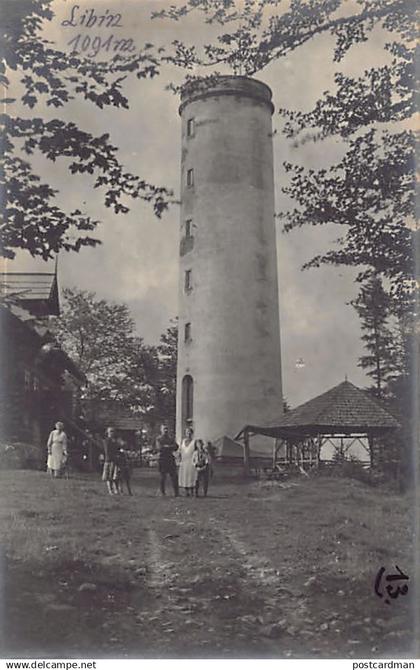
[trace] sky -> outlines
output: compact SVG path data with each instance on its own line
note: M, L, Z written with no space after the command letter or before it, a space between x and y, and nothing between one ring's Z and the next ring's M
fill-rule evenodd
M127 304L135 320L138 333L146 342L155 343L177 313L178 276L179 208L175 205L159 221L148 204L131 200L129 214L117 215L103 205L103 193L93 189L89 177L70 176L64 159L53 163L35 156L34 165L41 178L59 190L58 201L65 209L79 208L102 222L95 233L102 245L75 253L61 253L58 262L60 285L94 291L98 297ZM302 271L302 265L317 253L328 250L340 231L331 227L307 227L285 234L277 222L277 237L283 389L289 405L295 406L343 381L345 377L362 388L369 382L356 363L363 352L357 314L349 303L357 294L354 269L327 267ZM35 114L75 121L81 129L100 135L109 131L111 143L119 148L119 159L127 169L153 183L173 188L179 194L181 132L177 97L165 88L170 81L181 83L184 73L169 67L158 77L148 81L133 79L126 82L124 90L130 100L130 109L97 108L80 100L70 102L66 107L52 112L40 105ZM325 89L334 90L333 76L336 70L355 76L369 66L383 62L384 35L377 31L368 43L354 47L339 65L332 63L333 40L328 36L318 36L290 55L265 68L257 77L272 88L275 108L273 125L278 131L274 138L274 166L277 213L293 205L281 191L288 179L283 167L283 160L317 169L334 164L343 154L344 147L339 140L295 146L281 134L281 121L277 111L279 107L309 111ZM82 29L60 25L72 14L77 19L87 10L120 12L122 27L117 34L131 39L140 47L146 42L166 46L175 39L202 44L213 35L198 14L179 22L150 19L151 11L174 3L151 0L54 0L52 7L56 17L44 27L44 35L64 51ZM51 266L21 251L9 266L10 270L30 271L49 270ZM109 37L110 29L83 29L83 35ZM29 115L18 103L9 107L10 114ZM295 363L303 358L304 367Z

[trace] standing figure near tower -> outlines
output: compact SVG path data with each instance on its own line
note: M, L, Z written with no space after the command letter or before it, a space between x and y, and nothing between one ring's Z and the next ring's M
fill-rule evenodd
M55 425L55 430L52 431L49 436L47 445L48 451L47 467L51 474L51 476L58 477L60 474L67 460L67 437L64 431L64 424L59 421Z
M195 447L195 443L193 437L193 432L192 428L188 427L185 432L185 437L182 441L180 448L180 453L179 482L179 486L185 489L187 497L194 495L194 491L197 479L197 470L196 470L193 458Z
M197 472L197 478L195 488L195 494L197 498L199 496L200 483L202 483L204 496L207 496L210 472L210 465L209 454L203 440L197 439L195 442L195 447L193 455L193 462Z
M282 412L280 341L274 197L271 90L262 82L243 76L224 76L203 88L185 88L181 98L180 114L182 121L180 272L179 295L179 328L177 382L177 437L183 435L189 419L193 421L196 434L212 441L225 435L232 437L246 424L261 424L279 417Z
M175 441L170 435L166 425L161 425L161 433L156 439L156 449L158 452L158 458L160 478L160 491L163 496L166 495L166 479L168 474L170 476L174 492L175 497L177 497L179 492L178 481L178 477L174 454L178 450L178 446Z

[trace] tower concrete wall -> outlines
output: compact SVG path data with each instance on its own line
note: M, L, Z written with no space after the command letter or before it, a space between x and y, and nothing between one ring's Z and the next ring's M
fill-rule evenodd
M177 387L177 438L184 432L186 414L184 377L189 375L193 381L193 420L196 436L208 440L224 434L232 436L246 423L263 423L281 415L282 409L279 316L274 200L271 90L262 83L245 77L224 77L218 84L204 92L183 96L180 111L182 122L180 276L179 285L179 333Z

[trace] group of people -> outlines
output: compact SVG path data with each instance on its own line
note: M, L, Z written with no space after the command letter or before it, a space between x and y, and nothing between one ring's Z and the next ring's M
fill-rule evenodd
M108 493L112 495L118 495L123 493L124 483L130 496L132 495L130 483L131 467L126 453L117 439L115 429L110 426L107 430L107 435L104 444L104 462L102 479L106 482Z
M155 449L158 454L158 461L160 477L160 493L166 496L166 482L168 475L172 484L174 495L178 497L180 489L184 489L186 497L199 497L201 488L206 497L212 472L212 443L205 444L202 439L194 439L194 433L192 427L187 427L184 438L179 446L169 432L167 425L162 425L160 435L156 438ZM104 460L102 478L110 495L121 495L125 484L128 494L132 495L130 483L131 468L126 452L122 449L114 428L108 427L104 444ZM54 429L50 434L47 445L48 451L47 468L53 477L59 477L66 465L68 457L67 444L67 438L62 422L57 422Z
M166 479L169 474L175 496L179 496L179 489L183 488L187 497L199 496L200 484L203 489L204 496L207 496L208 489L211 472L211 465L212 451L210 443L204 444L203 440L194 438L192 427L187 427L184 438L179 446L170 435L167 426L163 425L161 429L161 433L156 439L156 449L159 455L160 491L162 495L166 495ZM176 455L178 455L179 469L177 466Z

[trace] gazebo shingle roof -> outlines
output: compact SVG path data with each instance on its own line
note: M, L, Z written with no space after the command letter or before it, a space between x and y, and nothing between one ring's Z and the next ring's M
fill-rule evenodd
M367 393L358 388L346 380L324 393L286 413L277 421L261 426L247 426L250 431L274 436L286 432L320 432L324 431L341 432L373 432L398 428L399 425L395 418Z

